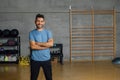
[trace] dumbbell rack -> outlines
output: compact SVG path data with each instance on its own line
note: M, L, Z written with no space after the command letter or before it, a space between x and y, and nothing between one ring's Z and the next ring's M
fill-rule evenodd
M18 63L19 62L20 50L20 37L18 36L16 37L0 37L0 63ZM14 45L10 45L6 42L10 39L14 39L16 42L16 44Z

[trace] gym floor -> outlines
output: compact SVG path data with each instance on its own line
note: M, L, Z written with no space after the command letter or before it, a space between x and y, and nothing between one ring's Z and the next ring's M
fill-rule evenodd
M68 62L64 62L64 65L62 65L58 63L52 63L53 73L53 80L120 80L120 65L111 64L113 63L110 61L98 61L96 62L74 62L70 63ZM0 80L30 80L30 68L29 66L25 66L14 64L0 64ZM42 69L41 69L38 80L45 80L44 75Z

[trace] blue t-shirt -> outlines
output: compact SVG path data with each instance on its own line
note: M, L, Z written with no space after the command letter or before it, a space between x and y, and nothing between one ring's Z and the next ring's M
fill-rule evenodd
M36 29L32 30L29 34L29 39L30 41L41 42L47 42L51 37L52 39L52 33L48 30L44 29L41 31L37 31L39 30ZM45 61L50 59L50 51L48 47L47 49L41 50L32 50L31 57L32 60L39 61Z

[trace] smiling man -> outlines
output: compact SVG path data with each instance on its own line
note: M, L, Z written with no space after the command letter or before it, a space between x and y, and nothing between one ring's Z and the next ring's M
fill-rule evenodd
M35 20L36 29L32 30L29 34L29 39L31 51L31 80L37 80L40 69L40 67L42 67L46 78L46 80L52 80L52 71L50 57L50 52L49 48L53 46L53 39L51 31L48 30L44 28L45 22L45 20L44 15L40 14L37 14Z

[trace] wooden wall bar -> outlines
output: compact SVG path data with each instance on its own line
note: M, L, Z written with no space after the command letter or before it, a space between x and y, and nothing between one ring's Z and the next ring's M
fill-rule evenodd
M95 61L96 59L96 57L101 57L99 56L106 57L110 57L114 58L116 55L116 11L114 10L96 10L86 11L74 10L70 9L70 62L73 62L71 61L76 59L80 60L83 59L83 61L88 60L88 59L82 57L89 57L90 62L91 61ZM99 23L99 20L98 18L101 16L103 17L106 16L110 16L111 25L97 25L96 21L98 20ZM79 20L79 15L86 17L87 14L88 19L84 22L81 19L79 23ZM87 23L87 26L86 24L82 24L82 23ZM88 21L89 18L89 23ZM99 18L101 19L103 18ZM101 21L103 20L100 20Z

